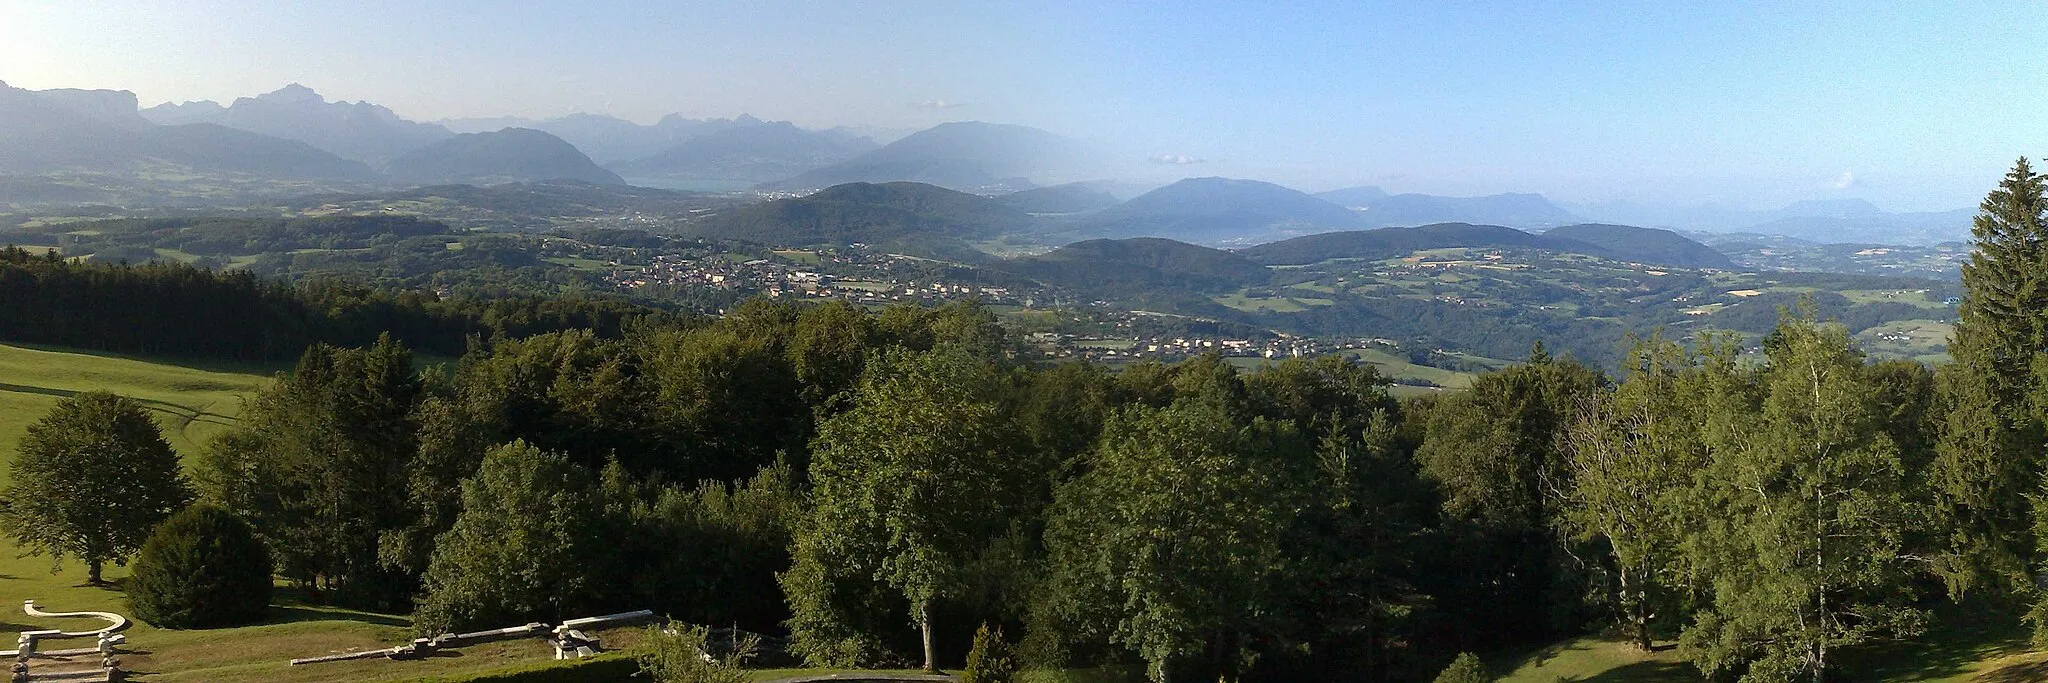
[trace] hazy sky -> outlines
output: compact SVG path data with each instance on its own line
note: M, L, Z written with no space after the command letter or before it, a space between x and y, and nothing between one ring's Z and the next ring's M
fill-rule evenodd
M1530 190L1568 201L1631 200L1764 206L1802 199L1864 197L1895 211L1973 206L2015 156L2048 154L2048 2L1866 0L1861 2L1103 2L691 2L675 0L540 2L442 0L295 2L0 0L0 79L25 88L85 87L133 90L143 101L228 100L300 81L332 99L372 100L415 119L603 112L647 122L671 111L696 116L754 115L806 124L914 128L964 118L1028 124L1186 163L1158 165L1162 172L1262 178L1314 191L1355 184L1453 195Z

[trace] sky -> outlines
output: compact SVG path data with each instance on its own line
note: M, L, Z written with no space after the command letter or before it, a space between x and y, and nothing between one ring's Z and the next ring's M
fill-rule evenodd
M146 106L166 101L231 100L299 82L332 99L375 101L413 119L606 113L648 123L671 111L693 117L751 115L808 125L916 129L955 119L1022 123L1096 142L1163 176L1225 175L1274 181L1311 191L1371 183L1392 191L1463 195L1535 191L1568 203L1628 202L1766 208L1797 200L1863 198L1891 211L1972 207L2019 155L2048 155L2047 2L1899 1L1870 2L1278 2L1124 1L940 2L593 0L571 3L510 0L164 1L0 0L0 80L31 89L70 87L132 90Z

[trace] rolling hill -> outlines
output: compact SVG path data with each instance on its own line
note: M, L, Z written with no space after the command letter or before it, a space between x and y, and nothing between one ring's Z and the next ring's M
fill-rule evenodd
M999 196L995 198L998 202L1029 213L1040 214L1067 214L1088 212L1113 206L1121 201L1114 195L1090 183L1070 183L1061 185L1032 189Z
M497 132L463 134L409 152L393 160L384 171L394 181L417 183L465 183L476 184L557 180L572 180L604 185L624 185L624 181L617 175L598 166L572 145L548 133L530 129L508 128Z
M1668 230L1608 224L1578 224L1554 228L1543 233L1547 237L1567 239L1600 247L1610 257L1635 262L1696 268L1737 269L1737 265L1726 255L1712 248Z
M1355 212L1289 188L1258 181L1210 177L1185 179L1093 214L1073 220L1058 228L1061 232L1086 237L1159 237L1206 244L1266 241L1282 237L1365 227Z
M1387 228L1317 234L1251 247L1239 252L1248 259L1265 265L1293 265L1314 263L1339 258L1374 260L1404 256L1419 250L1461 247L1521 247L1606 255L1604 250L1589 244L1540 235L1500 226L1446 223L1409 228Z
M912 255L974 263L991 261L991 257L972 248L969 242L1028 230L1034 220L1027 214L984 197L920 183L898 182L877 184L854 183L835 186L807 196L761 203L722 213L685 226L684 233L704 238L742 240L777 246L842 245L860 243Z
M1129 294L1179 289L1203 293L1227 292L1266 281L1272 274L1267 268L1234 253L1168 239L1146 238L1088 240L1067 245L1048 253L1006 261L1000 268L1047 283L1100 294Z
M1086 163L1089 152L1078 142L1043 130L1018 125L975 122L957 122L938 125L847 160L763 185L763 189L804 190L857 182L918 182L964 191L990 191L1028 189L1040 181L1065 176Z
M1419 250L1454 248L1527 248L1588 255L1637 263L1689 268L1737 269L1736 265L1720 252L1670 231L1617 225L1583 224L1553 229L1543 233L1532 233L1503 226L1444 223L1410 228L1389 228L1317 234L1251 247L1239 252L1250 260L1267 265L1302 265L1340 258L1375 260L1405 256Z

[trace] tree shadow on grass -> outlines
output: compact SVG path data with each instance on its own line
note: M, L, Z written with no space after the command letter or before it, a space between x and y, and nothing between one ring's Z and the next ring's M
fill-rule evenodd
M2048 680L2048 661L2039 661L2005 666L1980 674L1975 680L1987 683L2029 683Z
M172 366L205 372L268 376L276 372L289 369L291 361L243 361L219 360L171 355L157 355L115 352L65 346L18 342L7 342L8 346L39 351L144 362L156 365Z
M273 605L264 623L269 624L278 624L317 621L348 621L386 627L407 627L411 625L410 621L402 617L325 607L301 605Z
M1580 683L1670 683L1699 680L1698 671L1686 664L1677 662L1643 661L1611 669L1588 678L1574 679Z

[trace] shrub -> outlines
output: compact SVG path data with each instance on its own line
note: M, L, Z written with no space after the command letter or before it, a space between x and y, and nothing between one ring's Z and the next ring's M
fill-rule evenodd
M1471 653L1462 653L1434 679L1435 683L1491 683L1495 680L1487 671L1480 659Z
M261 620L267 610L272 588L272 567L269 553L244 520L215 507L200 505L183 510L158 526L142 547L126 585L130 608L139 619L162 628L214 628L241 625Z
M1004 640L1000 628L992 629L985 622L977 631L961 677L961 683L1011 683L1015 677L1017 667L1011 646Z
M711 654L709 628L675 624L667 627L650 627L646 638L639 647L637 657L640 664L640 673L656 683L746 683L751 679L743 667L758 651L758 637L749 635L737 641L732 649L721 656Z

